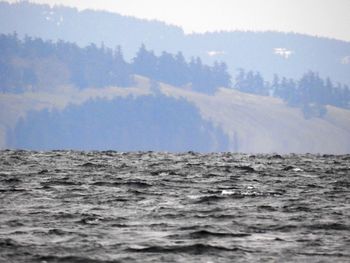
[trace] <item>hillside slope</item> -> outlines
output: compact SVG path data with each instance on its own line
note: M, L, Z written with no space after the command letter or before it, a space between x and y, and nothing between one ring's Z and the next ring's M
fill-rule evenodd
M30 123L34 123L36 131L46 127L46 136L52 136L53 129L47 127L47 123L57 123L61 129L72 132L76 129L86 132L81 128L89 129L91 124L84 123L77 117L77 123L73 128L64 121L69 119L69 112L79 114L92 102L98 100L101 109L108 104L110 110L104 110L103 115L111 116L105 124L97 121L97 130L106 130L109 126L108 122L115 121L115 127L122 126L125 133L132 133L138 126L140 131L134 135L138 138L149 131L143 133L142 129L148 129L152 126L158 127L154 136L163 136L168 133L167 141L176 138L176 133L168 132L182 125L182 120L189 125L182 129L184 141L191 138L195 138L198 132L205 130L203 139L198 141L195 150L212 151L232 151L252 153L268 153L272 152L285 153L350 153L350 111L332 107L328 107L326 115L322 118L305 119L300 109L288 107L279 99L246 94L233 90L222 88L212 96L160 83L156 87L147 79L137 75L135 87L127 88L112 87L100 89L88 89L81 91L69 88L55 93L46 93L0 94L0 104L2 108L0 119L0 126L2 137L1 148L11 147L21 148L35 141L35 135L29 137ZM114 105L128 105L137 98L141 100L148 98L155 106L139 109L148 111L152 114L138 115L135 111L130 125L127 119L123 123L119 117L112 117L115 113ZM164 145L165 139L157 141L157 145L148 144L141 149L156 150L172 150L176 148ZM107 144L103 143L95 146L91 140L94 137L86 137L84 149L102 149L98 147ZM169 102L178 114L168 113L162 114L162 108L166 109ZM129 108L118 107L118 114L128 116ZM53 148L60 148L60 144L52 144L48 141L45 149ZM189 150L189 144L175 149L176 151ZM130 150L127 145L121 149L117 143L113 149L118 150ZM31 149L40 149L39 145L31 144ZM167 125L164 124L167 114L170 116ZM15 136L18 131L22 131L22 137ZM59 122L53 122L53 118L61 118ZM67 110L73 106L75 111ZM135 126L138 121L143 125ZM169 123L174 120L176 125ZM191 117L194 121L191 127ZM133 140L133 136L126 139ZM163 124L167 127L162 130ZM138 149L134 144L133 149Z
M257 153L271 152L286 153L304 153L308 152L317 153L348 153L350 150L350 111L329 106L327 108L327 114L322 118L317 118L305 119L301 110L297 108L292 108L287 106L280 100L275 98L252 95L229 89L223 88L212 97L178 89L163 84L162 91L170 96L181 97L185 98L195 104L199 109L203 118L211 121L216 125L221 127L230 138L230 149L234 151Z

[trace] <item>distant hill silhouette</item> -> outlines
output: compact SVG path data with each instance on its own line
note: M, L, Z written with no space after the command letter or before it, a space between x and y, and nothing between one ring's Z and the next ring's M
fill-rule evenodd
M204 63L212 63L217 60L226 62L230 71L233 76L237 67L260 72L267 80L272 81L274 73L290 78L300 78L302 74L310 70L319 73L322 78L329 77L335 81L350 85L350 43L332 39L322 38L290 33L268 32L225 32L185 35L181 28L167 25L162 22L143 20L107 12L86 10L80 12L76 9L59 6L51 8L47 5L40 5L23 2L12 4L0 1L0 33L11 33L15 31L21 36L28 35L53 40L63 40L73 42L83 46L93 43L99 45L103 42L107 47L114 48L118 45L122 46L126 59L130 60L138 50L142 43L159 55L164 51L176 54L178 50L182 52L185 58L189 59L193 56L199 56Z
M0 77L1 81L0 92L8 93L35 92L45 91L52 92L64 86L72 86L80 89L91 88L101 88L109 86L131 86L134 74L146 76L154 81L158 81L208 94L214 94L219 87L235 88L243 92L266 96L272 95L283 99L291 106L302 107L306 117L325 115L325 105L331 105L350 109L350 90L348 86L339 84L335 85L330 79L324 80L316 73L311 71L305 74L298 80L280 78L276 75L271 83L264 80L260 73L251 71L245 72L242 68L236 77L234 85L231 84L231 77L227 70L227 64L215 62L213 66L204 65L199 57L193 58L188 62L180 51L176 55L163 51L159 57L142 45L133 59L131 63L125 62L121 46L113 50L102 45L99 47L94 44L81 48L75 44L62 41L53 42L35 38L26 37L22 41L16 34L8 35L0 34L0 45L2 52L0 56Z

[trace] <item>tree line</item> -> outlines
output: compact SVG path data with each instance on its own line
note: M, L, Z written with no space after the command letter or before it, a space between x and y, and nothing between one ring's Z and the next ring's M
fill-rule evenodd
M122 53L119 47L114 50L107 48L102 45L98 48L94 43L82 49L75 44L65 42L60 40L56 42L47 41L37 38L26 37L21 41L15 33L11 35L0 35L0 47L1 51L0 60L0 77L2 80L1 90L8 92L20 92L25 90L29 87L37 87L45 77L50 76L51 82L55 79L62 79L63 84L72 84L80 88L93 87L104 87L110 85L127 86L132 83L131 73L132 74L130 65L124 59ZM64 76L65 71L69 78L64 80ZM54 68L49 66L54 64Z
M36 38L26 37L21 41L15 33L11 35L0 35L0 75L2 92L20 92L36 86L47 76L64 81L62 72L68 72L69 78L64 80L80 88L95 87L95 88L115 85L120 86L132 86L132 74L139 74L153 79L177 86L190 85L193 90L212 94L220 86L231 87L231 77L228 73L226 64L217 62L212 66L204 65L199 57L192 58L188 63L180 51L175 56L164 51L160 56L156 56L153 51L147 50L143 44L130 64L124 59L121 47L117 46L114 50L106 47L102 43L99 47L94 44L81 48L74 44L62 41L52 42ZM51 71L47 64L56 66Z
M320 106L327 105L331 105L343 108L350 108L350 88L346 85L342 85L339 83L334 83L328 78L324 79L320 77L318 73L311 71L305 73L300 79L296 80L290 78L282 77L275 75L272 82L265 81L259 72L247 71L240 69L235 80L235 88L243 92L245 92L260 95L277 97L282 99L291 106L301 107L306 110L309 110L309 106L318 107L322 110Z
M16 33L6 35L0 34L0 77L1 83L0 92L22 92L28 90L39 90L43 88L49 88L53 85L72 84L80 88L114 86L131 86L133 82L132 74L138 74L148 77L153 80L164 82L176 86L189 86L193 90L209 94L214 94L218 87L234 88L244 92L265 96L272 96L281 98L290 105L304 108L308 111L310 106L320 108L320 113L324 112L322 105L331 105L344 108L350 108L350 91L348 86L333 82L328 78L323 80L317 73L310 71L306 73L298 80L289 79L275 75L272 82L265 81L262 75L258 72L239 70L233 84L226 64L222 62L216 62L211 66L203 64L199 57L193 58L187 61L181 51L174 55L164 51L158 56L151 50L147 50L145 46L141 46L133 59L129 62L125 61L120 45L113 49L106 47L102 44L98 46L94 44L81 48L75 44L62 41L53 42L27 36L23 39L19 39Z
M210 94L215 92L218 87L231 87L231 77L228 71L227 65L223 62L215 62L213 66L204 65L199 57L193 58L188 62L186 61L182 53L178 52L175 56L167 52L163 51L161 55L157 57L153 51L146 50L146 46L142 45L133 60L132 64L133 72L142 75L149 77L152 79L160 81L177 86L190 85L193 90Z

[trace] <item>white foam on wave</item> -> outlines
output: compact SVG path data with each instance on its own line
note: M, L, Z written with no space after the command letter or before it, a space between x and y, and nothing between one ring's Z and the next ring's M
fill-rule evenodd
M297 172L301 172L304 171L300 168L293 168L292 171Z
M235 191L231 190L223 190L221 193L221 195L232 195L236 193Z

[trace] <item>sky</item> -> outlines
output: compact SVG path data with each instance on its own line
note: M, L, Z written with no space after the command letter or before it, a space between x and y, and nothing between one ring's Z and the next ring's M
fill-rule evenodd
M344 40L350 42L350 0L98 0L30 0L31 2L52 4L50 5L59 4L76 7L79 9L92 9L105 10L125 15L135 16L139 18L154 19L182 27L186 33L225 30L245 30L264 31L273 30L285 32L292 32L334 38ZM18 2L15 0L10 0L10 2Z

